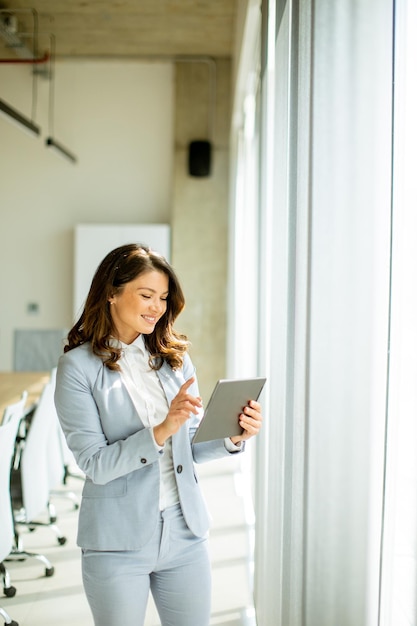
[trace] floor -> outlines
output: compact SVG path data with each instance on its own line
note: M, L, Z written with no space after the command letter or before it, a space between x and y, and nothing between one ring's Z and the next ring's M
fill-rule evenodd
M234 457L198 466L200 481L213 518L210 540L213 580L212 614L210 624L220 626L256 626L251 596L250 570L252 534L251 509L243 488L245 482L239 458ZM14 598L0 597L0 606L21 626L92 626L93 622L83 591L80 573L80 553L75 543L77 512L68 498L54 495L53 502L57 512L59 530L67 537L66 545L59 545L51 529L39 528L33 532L23 531L22 535L24 547L27 551L40 552L50 560L55 569L53 577L44 577L44 565L36 559L30 559L23 562L8 562L7 566L13 585L18 589ZM155 607L150 598L145 626L156 626L160 624ZM61 489L62 495L72 490L78 497L82 487L82 481L71 477L66 486Z

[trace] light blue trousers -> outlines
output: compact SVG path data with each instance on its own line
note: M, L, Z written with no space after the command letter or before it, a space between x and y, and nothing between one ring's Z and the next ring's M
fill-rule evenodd
M153 596L161 621L162 626L208 626L210 621L211 581L210 563L206 538L198 538L193 535L185 523L179 504L162 512L155 532L150 542L139 551L103 551L83 550L82 555L83 582L87 598L91 608L96 626L143 626L150 590Z

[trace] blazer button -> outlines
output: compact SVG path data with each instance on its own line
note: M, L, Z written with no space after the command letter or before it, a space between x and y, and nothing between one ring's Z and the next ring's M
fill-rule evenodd
M142 464L146 464L147 462L148 461L144 458L141 458L141 462Z
M178 465L177 468L177 472L178 474L182 473L183 469L183 466L182 465Z

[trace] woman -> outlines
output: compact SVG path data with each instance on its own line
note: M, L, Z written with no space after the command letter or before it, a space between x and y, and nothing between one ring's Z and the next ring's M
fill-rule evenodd
M86 477L80 511L77 543L82 549L83 583L96 626L141 626L144 622L148 596L151 589L163 626L205 626L209 625L211 588L207 538L209 519L193 464L242 452L245 441L259 432L262 420L259 403L251 401L240 416L243 434L230 439L190 444L201 417L202 405L193 365L187 352L187 338L175 331L173 325L184 306L184 297L178 280L172 268L163 257L143 245L130 244L119 247L107 255L95 273L82 315L68 334L68 341L58 366L55 400L59 418L69 445Z

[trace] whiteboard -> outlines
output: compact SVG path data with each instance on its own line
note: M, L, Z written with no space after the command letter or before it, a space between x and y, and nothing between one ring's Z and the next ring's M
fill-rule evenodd
M150 246L170 261L170 226L165 224L148 224L144 225L126 224L78 224L75 229L74 254L74 304L73 309L74 319L78 319L84 305L91 283L94 274L98 266L107 254L118 246L130 243L138 243Z

